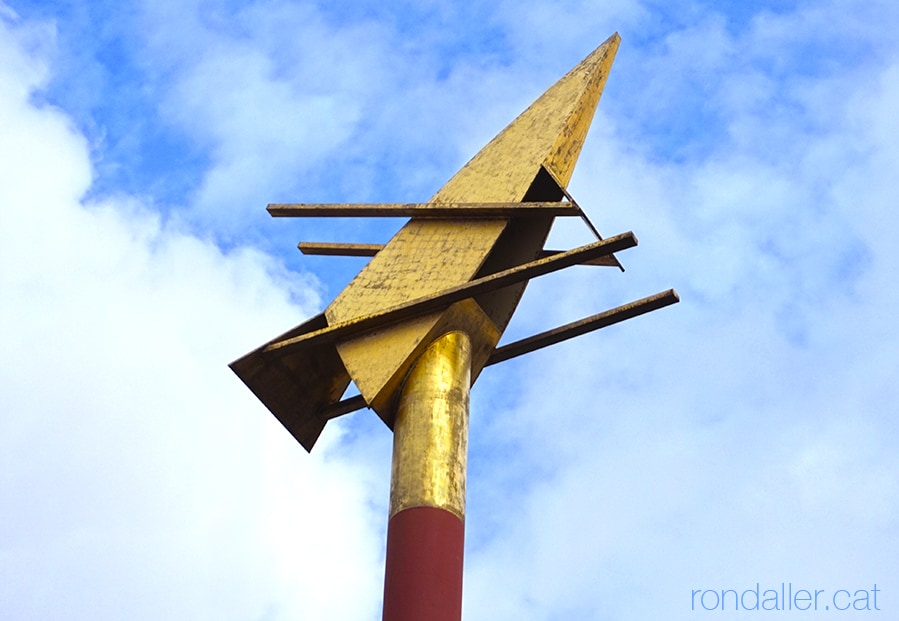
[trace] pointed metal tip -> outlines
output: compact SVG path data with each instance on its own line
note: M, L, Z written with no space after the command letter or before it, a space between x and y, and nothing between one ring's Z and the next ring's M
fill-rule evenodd
M522 201L542 166L550 169L563 189L567 186L585 139L618 47L619 38L616 33L606 40L548 89L526 110L489 143L431 198L433 202L449 203L470 201L475 195L479 200L494 201ZM496 170L503 170L503 175L497 175Z

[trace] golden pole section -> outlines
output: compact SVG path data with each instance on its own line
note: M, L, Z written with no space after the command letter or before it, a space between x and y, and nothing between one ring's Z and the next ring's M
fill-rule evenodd
M458 621L461 617L462 573L470 379L471 375L471 344L467 333L452 331L437 338L414 364L401 390L395 421L383 617L384 621Z

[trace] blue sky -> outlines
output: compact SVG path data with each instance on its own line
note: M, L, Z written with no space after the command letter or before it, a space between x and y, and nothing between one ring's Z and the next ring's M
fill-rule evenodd
M3 619L379 619L391 435L370 411L332 422L311 455L302 450L226 367L228 362L322 309L363 264L357 259L301 257L297 240L386 242L397 222L271 220L266 202L423 201L541 92L613 32L622 34L621 47L570 189L605 235L634 230L641 246L620 255L628 272L581 267L533 281L505 337L512 340L674 286L683 298L679 305L485 371L473 390L464 612L466 619L695 619L726 614L691 609L691 590L778 588L881 590L877 611L807 611L807 617L860 619L896 616L899 521L897 334L897 174L899 170L899 8L889 1L753 2L439 2L7 2L0 5L0 346L0 613ZM586 231L570 224L553 231L552 247L572 247L590 240ZM764 620L789 612L740 612Z

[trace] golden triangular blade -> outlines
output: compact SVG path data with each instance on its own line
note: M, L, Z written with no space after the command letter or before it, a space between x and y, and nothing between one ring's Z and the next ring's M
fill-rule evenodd
M467 203L540 201L560 201L563 195L555 180L568 184L620 40L616 33L555 84L479 152L431 198L430 203ZM552 217L485 220L410 220L324 311L329 323L341 323L463 283L469 280L538 258L552 223ZM344 365L365 399L386 421L390 415L386 411L419 346L441 321L441 312L365 337L337 345ZM476 299L501 335L526 285L522 284ZM544 166L553 173L547 176Z

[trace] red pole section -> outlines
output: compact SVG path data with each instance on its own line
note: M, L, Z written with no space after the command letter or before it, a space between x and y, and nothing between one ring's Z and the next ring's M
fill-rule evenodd
M390 518L388 526L383 621L459 621L461 616L464 534L464 513L471 355L470 340L464 332L454 331L443 335L434 341L414 364L401 391L394 427L394 443L391 484Z

